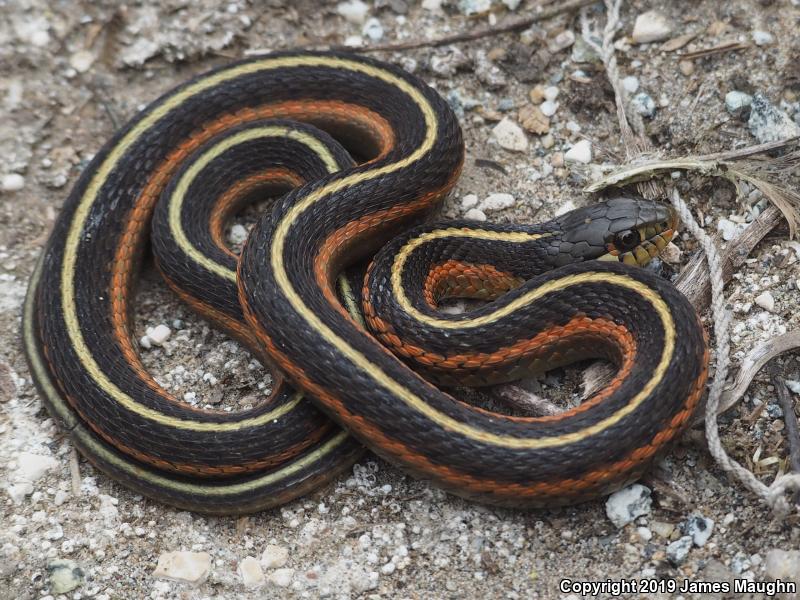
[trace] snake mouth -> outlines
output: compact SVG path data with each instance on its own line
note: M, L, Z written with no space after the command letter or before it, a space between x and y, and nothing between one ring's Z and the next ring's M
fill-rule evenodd
M608 252L597 258L597 260L619 262L636 266L644 266L666 248L675 235L680 222L677 212L671 207L664 206L663 210L667 213L663 219L646 223L616 235L607 245Z

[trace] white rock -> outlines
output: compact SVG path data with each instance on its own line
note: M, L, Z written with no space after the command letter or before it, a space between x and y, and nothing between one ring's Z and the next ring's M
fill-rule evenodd
M510 11L514 11L520 6L521 2L521 0L502 0L502 2Z
M502 148L512 151L522 152L528 149L528 140L522 128L516 123L507 117L505 117L492 129L492 136Z
M714 527L714 521L701 515L697 514L691 516L687 521L685 527L685 533L691 537L694 545L698 547L704 546L712 534Z
M85 73L90 69L95 59L94 55L90 52L86 50L79 50L71 55L69 63L78 73Z
M673 28L671 23L666 16L659 12L654 10L640 14L636 19L631 37L631 41L636 44L641 44L665 40L671 35Z
M575 43L575 35L573 31L569 29L567 29L558 34L548 42L548 49L553 55L571 46Z
M6 490L9 496L15 504L21 503L25 497L33 493L33 486L29 481L8 486Z
M637 77L633 76L627 76L622 81L624 89L630 94L636 93L639 88L639 81Z
M550 117L554 115L557 111L559 104L551 100L547 100L542 103L539 107L541 111L545 116Z
M666 551L667 558L675 567L683 563L688 555L693 543L692 536L686 535L668 545Z
M365 23L362 29L362 34L375 42L379 41L383 38L384 32L382 25L378 19L374 17L370 17Z
M23 189L26 181L22 175L15 173L10 173L3 176L0 182L0 189L5 192L14 192Z
M785 382L787 386L792 392L796 394L800 394L800 381L796 380L786 380Z
M442 0L423 0L421 5L423 9L433 12L440 12L442 9Z
M725 241L729 241L735 238L739 232L746 228L746 224L740 223L735 223L727 219L720 219L717 224L717 228Z
M592 161L592 148L591 143L587 140L580 140L573 145L564 155L565 162L587 164Z
M266 579L257 559L256 558L248 556L239 563L238 572L242 579L242 582L245 588L250 589L261 587L265 583Z
M43 47L47 45L50 41L50 36L48 30L41 29L32 32L29 39L31 43L35 46L39 47Z
M549 101L555 101L559 94L559 89L555 86L549 86L544 89L544 98Z
M356 48L364 45L364 41L362 37L358 35L350 35L345 38L344 42L344 46Z
M461 205L462 209L466 211L477 206L479 200L478 199L477 195L473 194L467 194L462 198Z
M764 563L766 576L771 580L793 581L797 584L800 584L800 551L794 550L771 549L767 553Z
M147 328L146 333L151 343L160 346L171 336L171 329L167 326L163 324L160 324L153 328Z
M750 106L752 102L752 96L742 92L733 90L727 93L725 97L725 101L726 109L729 113L734 114L740 113L744 109Z
M337 13L350 22L359 25L364 23L369 9L368 5L360 0L351 0L337 4Z
M47 564L47 568L50 591L54 594L59 595L65 594L80 586L84 579L84 572L75 561L67 559L56 559Z
M139 343L140 346L145 349L150 349L152 346L150 339L147 335L145 335L140 338Z
M203 583L211 572L211 558L210 554L203 552L173 551L161 554L153 574L156 578L189 583L196 585Z
M228 237L231 244L236 245L244 243L247 239L248 233L247 229L242 225L237 223L232 226Z
M57 460L50 456L46 456L24 452L19 454L17 458L18 466L17 474L18 480L34 483L44 476L47 472L56 468L59 464Z
M287 548L270 544L264 550L261 557L261 565L266 569L279 568L285 566L289 556L289 552Z
M752 38L754 42L757 46L764 46L772 44L774 41L774 37L771 33L764 31L760 30L756 30L752 32Z
M748 127L755 138L761 143L765 143L789 138L800 135L800 125L796 124L787 114L777 108L761 93L757 93L753 96Z
M606 502L606 514L611 521L617 528L621 528L632 522L638 517L644 515L649 514L652 504L651 493L650 489L640 484L633 484L610 495Z
M656 113L656 104L652 97L646 93L640 92L631 99L631 105L638 114L651 119Z
M270 574L269 579L272 583L280 587L286 587L290 585L292 581L294 574L294 569L288 568L281 568L276 570Z
M492 193L483 200L480 207L484 212L500 210L512 207L516 204L515 198L511 194L503 193Z
M769 291L765 291L755 298L755 303L762 308L770 312L773 312L775 308L775 301L773 296Z
M487 217L483 211L477 208L469 209L465 214L465 218L469 220L482 221L486 221Z
M491 8L491 0L459 0L458 6L459 11L466 16L488 12Z
M653 535L652 531L646 527L637 527L637 534L642 541L646 542L651 540Z

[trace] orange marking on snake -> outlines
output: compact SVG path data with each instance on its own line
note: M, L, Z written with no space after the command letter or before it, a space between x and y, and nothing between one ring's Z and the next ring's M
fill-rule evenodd
M233 214L252 193L266 186L280 186L289 189L295 188L306 183L304 179L296 173L286 168L273 168L249 176L236 182L218 198L209 217L209 229L210 235L216 246L231 257L238 258L236 254L225 244L223 228Z
M502 271L489 264L477 264L454 260L449 260L433 265L423 285L423 295L426 302L431 308L436 308L441 300L447 298L468 298L486 300L493 300L505 293L522 285L524 280L508 272Z
M257 319L240 291L240 297L247 319L254 327L254 332L276 360L281 369L301 388L325 402L326 407L335 414L350 429L362 437L371 441L378 451L382 450L400 460L407 468L424 473L435 473L447 484L474 494L499 493L505 497L536 498L536 504L547 504L553 500L580 498L605 485L618 486L637 477L643 469L643 463L659 451L685 428L703 393L706 381L708 352L705 353L706 361L682 409L668 427L661 431L650 443L633 450L622 459L581 475L581 479L566 479L526 484L517 484L477 478L460 472L452 468L433 463L414 449L388 438L374 425L362 417L346 410L344 404L322 387L307 378L301 368L295 365L282 353L258 324ZM623 482L619 478L620 473L629 473L630 477ZM503 414L497 418L512 419ZM539 417L534 420L547 420Z
M140 379L165 400L185 408L189 407L164 390L145 369L133 345L128 322L130 288L134 263L142 248L147 232L147 228L155 203L170 179L189 155L213 137L237 125L263 119L287 118L311 123L321 126L355 128L370 138L383 155L394 145L394 132L390 124L378 114L363 107L338 101L298 100L242 109L219 118L198 128L197 133L187 138L155 169L135 201L123 228L111 267L109 293L111 300L111 316L113 336L126 361Z

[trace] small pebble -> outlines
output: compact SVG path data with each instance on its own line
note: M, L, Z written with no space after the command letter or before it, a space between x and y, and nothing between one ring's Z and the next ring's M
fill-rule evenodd
M572 46L575 42L575 33L571 30L565 30L556 35L555 37L550 40L547 47L550 53L555 54Z
M365 23L362 29L362 34L374 42L380 41L384 35L384 30L382 25L378 19L374 17L370 17Z
M555 101L559 94L559 89L555 86L549 86L544 89L544 96L545 100L551 101Z
M528 132L539 135L549 132L550 128L550 119L543 113L539 107L531 105L527 105L519 110L519 119L522 126Z
M555 139L551 134L547 134L540 139L543 148L547 149L551 149L555 144Z
M712 534L714 527L714 521L701 515L697 514L691 516L687 521L683 529L685 534L691 536L693 544L698 547L704 546Z
M639 81L637 77L633 76L629 76L624 78L622 82L625 89L630 95L636 93L639 88Z
M236 245L243 244L246 240L248 236L248 232L246 228L242 225L237 223L232 226L228 237L229 241L232 245Z
M540 104L546 100L545 91L546 88L540 84L538 84L532 88L529 93L529 97L532 103L536 105Z
M458 5L459 11L466 16L487 13L491 8L491 0L459 0Z
M547 117L552 117L557 111L559 104L551 100L546 100L541 104L539 108L543 114Z
M67 559L56 559L47 564L47 568L50 591L56 595L65 594L75 589L82 584L84 577L84 571L75 561Z
M22 175L15 173L10 173L3 176L0 182L0 189L5 192L15 192L24 188L25 180Z
M34 483L40 479L48 472L56 468L59 464L57 460L50 456L41 455L25 452L18 454L17 461L18 465L17 474L17 479L26 482Z
M153 328L147 328L146 331L147 336L152 344L159 346L163 345L171 335L171 329L167 326L163 324L160 324Z
M725 97L725 102L726 110L731 114L737 116L752 104L752 97L748 94L734 90L727 93Z
M266 569L285 567L289 557L289 552L287 548L281 546L269 544L264 550L261 557L261 566Z
M467 194L462 198L461 205L462 210L468 210L477 206L479 201L477 195L473 194Z
M694 62L690 60L681 60L678 65L680 71L684 76L689 77L694 73L695 69Z
M93 54L86 50L79 50L72 54L70 58L70 66L80 73L84 73L89 70L94 62L95 58Z
M258 560L253 557L249 556L241 561L238 568L238 571L243 583L244 587L248 589L253 589L263 586L266 580Z
M756 93L752 99L750 115L748 126L754 137L761 143L777 141L800 135L800 125L796 124L787 114L777 108L761 93Z
M637 113L647 118L651 118L655 116L656 110L656 102L646 93L640 92L631 99L631 105Z
M717 224L717 228L725 241L733 240L746 226L747 224L735 223L727 219L720 219Z
M515 198L511 194L503 193L492 193L483 200L480 207L482 211L487 212L506 209L512 207L516 204Z
M634 521L637 517L649 514L652 505L651 490L640 484L633 484L610 495L606 502L605 508L607 516L617 528L621 528Z
M360 25L364 23L369 9L368 5L360 0L348 0L337 5L337 13L347 20L349 22Z
M657 11L653 10L640 14L636 19L631 37L631 41L635 44L641 44L665 40L670 36L673 30L672 24L666 16Z
M754 42L757 46L766 46L772 44L774 41L774 37L771 33L764 31L760 30L756 30L752 32L752 38Z
M502 148L512 151L522 152L528 149L528 140L525 133L519 125L507 117L505 117L492 129L492 136Z
M156 578L199 585L207 579L211 570L211 557L209 553L202 552L175 551L163 553L159 556L157 565L153 573Z
M667 558L673 566L678 566L685 561L693 544L692 536L686 535L667 545L666 554Z
M770 312L773 312L775 308L775 301L773 296L769 291L765 291L759 295L755 298L755 303L762 308Z
M592 148L591 143L587 140L580 140L573 145L564 155L565 162L587 164L592 161Z
M486 214L481 210L477 208L472 208L465 213L465 218L469 220L482 221L486 221L487 219Z
M288 587L291 583L294 576L294 569L288 568L279 568L270 574L269 579L271 582L280 587Z
M767 553L764 562L765 573L768 579L773 580L792 581L800 586L800 550L793 550L771 549Z
M795 394L800 394L800 380L786 380L786 384L789 389Z

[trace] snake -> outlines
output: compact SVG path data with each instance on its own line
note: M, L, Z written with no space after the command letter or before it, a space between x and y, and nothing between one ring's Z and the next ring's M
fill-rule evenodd
M709 351L701 321L687 299L664 279L641 267L668 244L678 225L675 213L663 204L623 191L535 226L432 219L458 180L466 154L458 118L440 94L415 76L389 63L344 52L287 51L248 58L201 74L161 96L136 115L94 155L71 190L30 279L23 315L23 340L33 380L49 413L96 468L141 495L181 508L209 514L243 514L277 506L322 487L348 470L367 448L402 469L455 494L487 504L528 507L576 503L598 497L637 479L686 427L705 390ZM149 251L170 289L204 317L240 342L275 373L272 393L250 409L231 412L190 406L162 387L143 365L131 318L136 280ZM502 413L458 399L458 386L488 386L591 358L609 359L618 369L611 382L581 404L555 415L523 416ZM243 206L267 195L279 197L257 221L238 256L225 244L225 227ZM464 313L445 310L448 299L475 300Z

